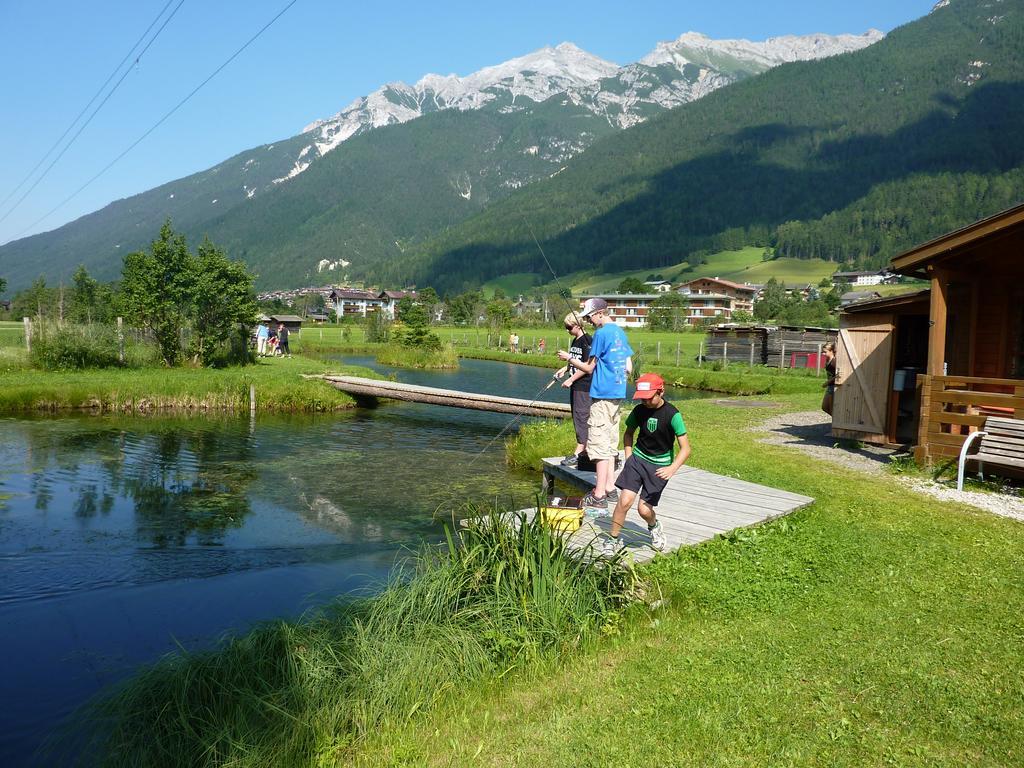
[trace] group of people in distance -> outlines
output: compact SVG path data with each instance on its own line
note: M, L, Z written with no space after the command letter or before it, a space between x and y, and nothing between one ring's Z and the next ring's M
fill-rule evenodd
M264 321L259 323L256 332L256 339L257 355L261 357L278 355L290 357L289 340L289 329L282 323L278 323L277 329L273 328L273 324Z
M667 540L655 510L668 481L689 458L690 446L685 424L679 411L664 399L665 383L658 374L643 374L637 380L633 399L639 401L627 418L623 441L626 460L616 479L615 472L620 426L620 405L627 393L627 380L632 370L632 350L623 330L612 321L605 299L587 299L580 313L570 312L565 318L565 327L572 339L568 350L558 350L558 357L566 363L555 375L569 391L577 444L574 453L564 457L563 466L575 466L584 450L596 466L596 486L584 498L583 505L597 515L607 515L609 505L614 503L610 536L599 545L603 554L612 557L625 547L620 536L627 512L639 495L638 512L647 524L653 550L664 551ZM596 328L591 338L582 327L584 319Z

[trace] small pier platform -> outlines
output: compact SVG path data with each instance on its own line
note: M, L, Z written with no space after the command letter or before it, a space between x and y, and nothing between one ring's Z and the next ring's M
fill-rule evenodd
M356 396L392 399L477 410L549 418L571 418L571 410L569 404L537 401L413 385L392 381L329 374L320 377L338 389Z
M691 467L684 466L670 479L656 510L668 541L666 552L699 543L735 529L759 524L788 514L812 503L814 498L788 492ZM545 489L550 492L557 480L579 490L589 490L595 486L595 473L560 466L561 457L544 459ZM635 561L642 562L654 557L646 526L634 507L627 515L622 537ZM597 535L609 532L613 507L609 504L608 516L597 518L586 517L582 526L573 536L574 545L584 550Z

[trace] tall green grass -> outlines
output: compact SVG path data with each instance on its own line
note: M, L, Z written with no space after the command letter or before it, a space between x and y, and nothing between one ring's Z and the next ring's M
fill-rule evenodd
M73 738L77 754L98 756L101 765L134 767L331 765L344 760L348 749L379 728L398 727L470 683L542 667L591 644L604 633L614 631L639 585L634 571L621 559L586 565L567 551L565 540L538 523L494 510L471 509L464 528L441 548L424 550L375 598L338 605L307 621L269 623L210 652L174 654L92 704L77 723L88 743Z
M459 358L451 344L444 344L438 348L418 347L408 347L391 344L383 347L377 354L378 363L397 367L421 369L457 369L459 365Z
M371 377L377 375L364 368L319 362L302 357L265 359L253 365L219 369L187 368L98 369L74 371L48 371L30 370L19 364L6 365L0 355L0 413L51 412L86 410L94 412L145 413L164 410L240 412L250 409L250 386L255 388L257 409L261 412L326 412L354 407L354 399L323 381L303 378L303 374L319 374L331 371Z

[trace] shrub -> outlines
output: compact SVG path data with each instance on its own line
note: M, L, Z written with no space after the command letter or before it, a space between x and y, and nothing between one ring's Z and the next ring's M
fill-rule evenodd
M31 359L34 366L46 370L62 371L95 368L120 367L118 335L113 328L105 326L67 326L63 328L54 328L41 333L32 342Z

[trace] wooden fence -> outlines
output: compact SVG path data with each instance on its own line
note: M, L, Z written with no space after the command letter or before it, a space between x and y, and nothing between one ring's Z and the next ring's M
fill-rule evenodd
M957 456L968 434L981 428L988 416L999 416L1024 420L1024 380L949 376L923 376L921 386L922 397L917 458L920 463L931 463L940 458Z

